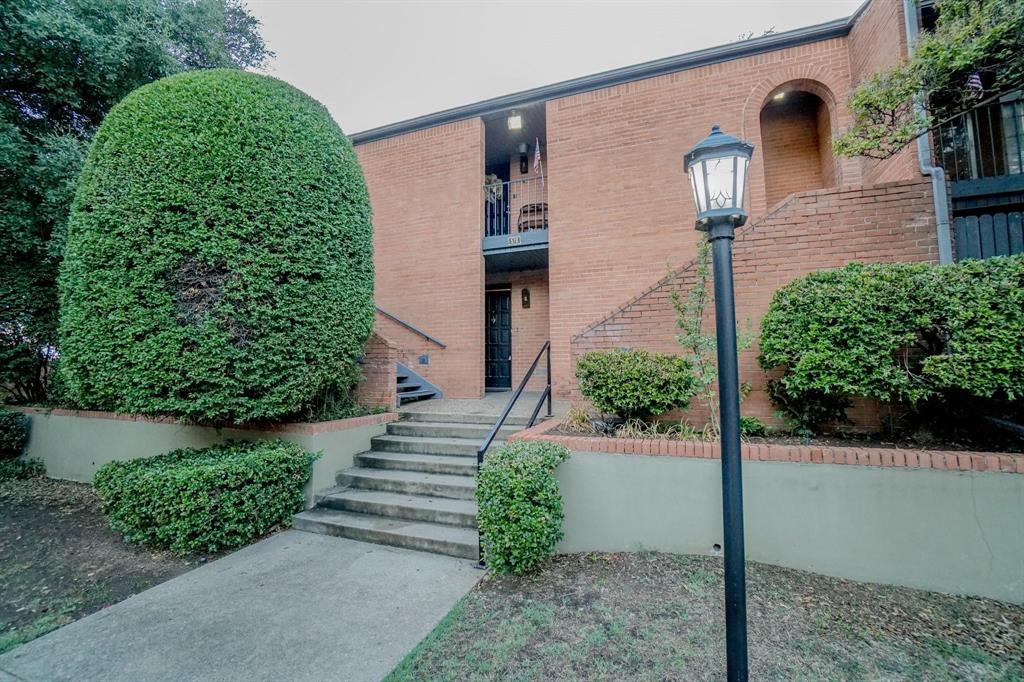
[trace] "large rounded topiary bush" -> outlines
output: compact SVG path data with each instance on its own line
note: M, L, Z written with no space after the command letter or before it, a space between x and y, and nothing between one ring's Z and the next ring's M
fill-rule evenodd
M190 420L240 422L284 417L296 413L322 392L352 381L356 362L373 322L372 216L364 179L352 146L322 105L278 79L239 71L213 70L172 76L137 89L110 111L97 133L76 189L61 277L60 369L68 400L80 407L135 413L174 414Z

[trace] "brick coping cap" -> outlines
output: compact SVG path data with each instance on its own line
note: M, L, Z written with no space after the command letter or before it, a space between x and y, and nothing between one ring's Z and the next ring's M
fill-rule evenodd
M899 468L922 468L940 470L1015 473L1024 475L1024 453L1003 453L833 446L803 446L743 443L741 447L742 460L808 463L817 464L842 464ZM540 440L561 444L576 452L591 452L616 454L718 459L721 454L720 442L713 442L655 439L626 439L583 436L554 435L547 433L559 425L559 420L552 419L511 435L508 440Z
M14 406L5 406L9 409L29 414L36 414L46 416L74 417L90 419L103 419L177 425L182 426L195 426L207 428L285 433L312 435L346 430L369 425L382 424L397 420L400 416L395 412L388 412L314 423L298 422L293 423L226 425L217 427L199 424L191 425L171 417L123 414L103 411L78 410L59 408L45 408Z

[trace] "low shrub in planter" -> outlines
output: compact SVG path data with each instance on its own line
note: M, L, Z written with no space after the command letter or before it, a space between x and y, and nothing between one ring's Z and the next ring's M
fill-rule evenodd
M555 443L518 441L506 445L488 454L477 476L478 525L481 533L484 558L491 572L521 574L529 572L554 553L555 546L563 536L561 524L563 518L562 501L554 470L571 455L569 450Z
M0 460L17 459L23 452L28 441L30 418L25 414L0 408Z
M688 360L675 355L638 350L591 351L577 360L576 373L582 394L602 413L615 414L622 418L647 420L676 408L685 408L696 390L696 380Z
M123 534L127 540L182 553L212 552L241 546L291 518L303 505L303 488L310 475L311 465L318 455L305 452L297 444L278 441L229 442L203 449L180 449L159 456L105 464L95 475L94 484L102 499L104 511L113 529Z
M0 459L0 481L15 480L20 480L38 477L45 475L45 466L41 460L33 458L34 459Z
M743 437L762 437L766 435L767 431L766 425L759 419L753 416L741 416L739 421L740 423L740 432Z

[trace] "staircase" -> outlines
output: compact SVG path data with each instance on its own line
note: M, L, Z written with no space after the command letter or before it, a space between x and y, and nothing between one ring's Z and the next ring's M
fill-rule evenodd
M401 363L396 363L397 401L399 407L409 402L443 397L441 390L409 367Z
M424 413L403 413L401 421L388 423L386 434L372 439L372 450L356 456L354 468L337 473L337 487L320 496L317 507L293 516L293 525L296 529L472 559L478 559L475 492L476 450L493 425L494 417L481 415L444 415ZM525 425L527 418L510 418L497 437L496 445Z

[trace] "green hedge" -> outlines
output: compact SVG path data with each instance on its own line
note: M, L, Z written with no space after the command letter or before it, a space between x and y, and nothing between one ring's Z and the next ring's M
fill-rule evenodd
M912 406L956 392L970 397L1012 401L1019 400L1024 382L1024 257L1016 256L964 262L942 267L923 264L852 264L839 270L813 273L778 290L761 324L760 363L764 369L782 372L770 388L774 402L804 427L811 428L842 415L852 396Z
M295 512L300 511L304 503L303 488L310 475L312 463L318 456L303 451L297 444L278 441L231 442L202 449L180 449L159 456L105 464L95 473L94 484L102 499L104 511L113 529L123 534L127 540L182 553L212 552L244 545L280 524L288 523Z
M0 408L0 460L8 460L15 459L21 456L27 444L29 434L30 420L28 416L22 413Z
M175 75L138 88L110 111L95 137L78 184L61 272L60 370L67 401L77 407L133 413L177 415L193 421L230 422L285 418L300 413L325 393L350 387L374 317L371 213L364 178L352 145L322 105L282 81L236 70L210 70Z
M45 466L41 460L33 458L31 459L0 459L0 481L13 480L20 480L39 477L45 475Z
M477 476L478 525L480 530L484 556L488 569L496 573L528 573L553 553L558 541L564 536L561 526L563 514L558 481L554 476L554 470L571 455L564 446L539 441L517 441L489 452Z
M691 366L687 360L678 356L641 350L590 351L577 360L576 373L582 394L601 412L615 414L625 419L648 419L676 408L685 408L696 390L697 384Z

